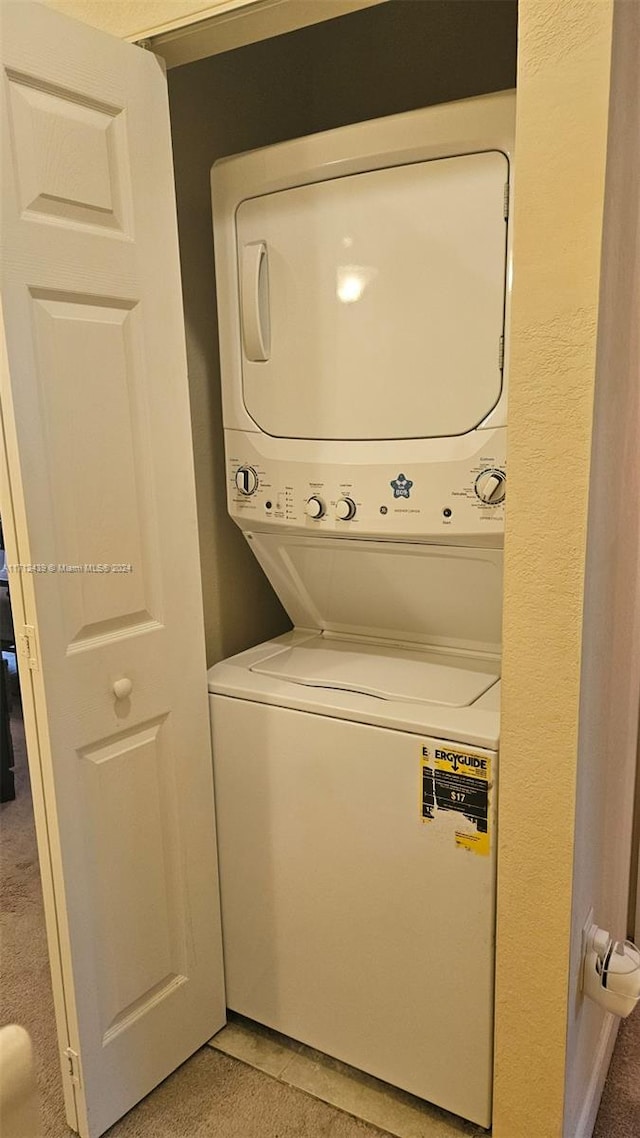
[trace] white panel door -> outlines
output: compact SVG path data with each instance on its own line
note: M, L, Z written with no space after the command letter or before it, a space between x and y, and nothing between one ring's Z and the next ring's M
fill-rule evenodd
M164 77L153 55L26 1L3 5L4 283L3 300L9 367L2 394L17 531L13 557L26 563L24 595L37 669L32 675L47 819L39 834L41 856L51 855L69 1045L80 1057L75 1064L77 1123L82 1134L95 1138L210 1037L225 1022L213 796L196 516L167 94Z
M242 368L244 403L260 429L273 436L316 439L394 439L456 436L474 429L495 407L502 390L501 350L505 297L506 231L504 200L509 160L496 150L383 169L302 186L241 202L236 215L242 325Z

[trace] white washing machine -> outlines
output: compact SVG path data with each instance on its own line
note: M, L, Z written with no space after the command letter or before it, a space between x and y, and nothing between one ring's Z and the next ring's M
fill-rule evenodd
M295 631L214 666L210 684L227 1000L230 1008L486 1127L491 1121L496 816L506 431L505 334L510 272L508 205L513 166L514 95L506 92L349 127L222 161L212 171L229 509L292 619Z

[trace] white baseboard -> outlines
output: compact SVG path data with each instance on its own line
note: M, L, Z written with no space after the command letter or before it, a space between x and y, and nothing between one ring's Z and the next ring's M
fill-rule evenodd
M567 1138L592 1138L593 1131L620 1023L620 1019L608 1012L602 1024L596 1055L587 1092L575 1133Z

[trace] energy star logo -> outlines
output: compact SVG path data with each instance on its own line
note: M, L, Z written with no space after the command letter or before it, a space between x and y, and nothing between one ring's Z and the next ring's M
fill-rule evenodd
M410 493L413 483L411 480L407 479L404 473L399 473L396 479L392 480L390 484L396 499L403 498L409 499Z

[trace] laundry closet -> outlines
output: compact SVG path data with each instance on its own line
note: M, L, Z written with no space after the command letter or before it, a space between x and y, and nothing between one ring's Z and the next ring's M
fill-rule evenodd
M514 156L514 53L484 51L482 72L468 65L483 38L497 39L467 7L391 4L183 68L170 76L186 323L195 398L216 415L221 386L224 437L192 406L198 447L214 459L217 475L203 489L213 517L200 516L205 599L220 612L212 661L244 646L250 649L209 673L226 997L230 1009L485 1126L491 1123L495 866L503 536L506 475L506 328L511 274L507 225ZM466 1046L476 1059L464 1079L452 1075L448 1056ZM212 522L225 536L224 554L207 573ZM218 298L212 274L207 176L210 166ZM451 948L471 954L463 973L451 966ZM228 515L236 522L256 562L229 531ZM254 563L259 563L287 613L283 616ZM513 36L512 9L499 12L504 34ZM276 640L291 619L295 632ZM234 108L220 127L220 108Z
M505 494L505 311L510 286L507 229L513 136L517 4L394 1L169 70L170 140L156 60L49 13L15 10L16 36L7 70L7 161L16 174L7 188L9 268L5 316L11 375L7 446L20 542L12 559L34 563L15 600L27 640L33 709L30 751L48 755L39 837L51 860L49 931L69 1122L90 1138L101 1133L225 1023L222 938L254 938L233 916L258 910L227 891L249 868L239 863L243 795L218 765L217 842L209 755L208 703L233 705L241 726L227 721L213 748L249 750L278 732L266 721L245 738L241 701L268 705L272 686L327 687L334 696L317 715L329 732L321 747L334 760L349 756L353 728L361 781L334 800L340 829L325 884L328 901L336 894L341 849L348 850L351 808L367 778L367 738L379 760L369 873L391 869L380 904L363 878L359 900L371 898L372 929L400 885L387 973L401 992L404 945L411 946L414 977L419 970L418 938L430 939L415 841L432 831L431 883L436 897L439 958L453 935L463 956L477 946L478 984L472 967L460 970L456 1035L448 1036L445 980L435 1018L442 1028L435 1082L422 1082L425 1019L409 985L403 987L416 1032L401 1007L397 1049L380 1019L363 1023L377 968L366 970L341 1043L265 1015L268 1025L486 1126L491 1122L493 954L502 538ZM427 168L432 157L471 163L490 205L473 216L473 249L488 241L495 255L486 296L478 275L463 303L491 307L490 349L476 327L490 378L481 403L465 411L453 370L435 437L411 438L413 410L422 412L415 373L412 412L403 407L403 375L393 376L399 459L384 437L385 460L373 498L336 471L359 429L354 407L348 428L330 424L334 488L308 470L304 490L274 483L273 504L261 458L225 451L210 174L219 159L413 111L409 152ZM450 437L460 470L437 508L438 539L421 531L426 462L439 466ZM464 982L483 1004L472 1028L482 1036L474 1081L447 1071L445 1048L463 1045ZM185 400L168 143L172 141L190 405ZM284 552L244 521L255 500L270 525L279 515L292 529ZM388 739L403 727L403 802L392 801ZM306 950L290 938L285 935L253 956L258 976L287 941L296 968ZM221 662L264 641L268 649L247 661L249 688ZM328 908L317 963L343 951ZM312 438L305 400L290 400L298 445ZM357 917L349 950L351 976L376 951L360 942ZM266 862L257 846L249 890L267 895ZM460 187L455 177L432 190L445 215ZM429 150L431 123L452 131L451 149ZM260 391L265 438L286 410L282 399L275 413ZM362 444L374 450L385 427L383 401L378 399L376 428ZM345 632L366 642L366 682ZM305 897L299 880L282 883L296 914ZM432 716L423 677L434 683L445 711ZM376 580L388 584L389 608L376 615ZM313 811L313 800L296 800L287 821ZM384 227L384 195L376 180L374 214ZM452 324L451 351L463 356L466 324L458 341ZM386 155L398 150L392 128L384 127ZM222 937L218 909L218 848L223 894ZM314 980L299 974L290 1001ZM360 860L370 835L359 819ZM463 101L478 99L470 129ZM403 604L403 578L419 606ZM438 865L452 867L450 885L439 880ZM449 278L443 288L450 309L456 294ZM380 715L361 710L380 695ZM93 44L101 66L85 65ZM430 118L428 107L458 108ZM204 604L204 636L199 608L200 574ZM253 260L258 295L262 258ZM340 900L347 929L349 891ZM431 557L429 540L448 547ZM276 709L290 718L296 700ZM384 1016L394 1016L390 986ZM414 188L402 199L415 209Z
M633 456L637 362L633 336L635 180L637 11L631 4L522 0L518 3L394 0L300 29L305 20L368 0L228 0L202 7L191 0L146 6L78 0L2 4L3 317L8 368L1 368L0 504L10 578L66 1115L72 1129L96 1138L221 1028L226 1020L208 703L279 689L288 701L312 677L307 662L324 660L343 686L307 696L351 710L367 697L348 650L289 643L281 573L263 573L237 520L268 516L266 491L276 474L264 455L224 450L219 349L209 178L212 164L234 154L315 139L301 165L341 129L356 141L394 115L421 116L514 89L518 40L518 142L509 412L509 530L505 565L504 698L500 745L500 837L495 1010L494 1133L509 1135L591 1129L618 1025L581 992L583 937L588 916L623 937L637 731L635 624L628 602L636 583L635 467L611 456ZM374 498L329 472L305 471L292 520L288 584L300 593L300 535L348 547L377 503L396 522L426 485L409 455L381 470ZM414 757L415 785L404 816L418 829L436 783L433 756ZM488 462L462 490L494 496L497 518L503 468ZM373 281L346 273L345 313L365 310ZM247 255L259 278L265 260L257 237ZM332 578L319 573L312 592L326 602ZM371 651L368 681L375 687L381 676ZM458 850L477 871L481 856ZM230 731L228 755L243 736Z

